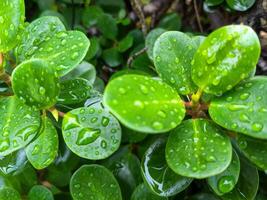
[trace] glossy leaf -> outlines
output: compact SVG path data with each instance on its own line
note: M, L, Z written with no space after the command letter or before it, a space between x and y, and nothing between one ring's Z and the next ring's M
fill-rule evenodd
M244 155L254 164L258 167L263 170L267 170L267 153L266 155L267 149L267 142L266 140L256 139L242 135L238 135L238 145Z
M196 90L196 86L191 79L191 62L195 53L197 49L194 44L191 38L185 34L181 32L173 31L168 32L164 33L156 40L153 51L154 61L155 66L158 73L162 79L177 90L181 94L186 95L192 93Z
M205 119L190 119L185 121L172 131L168 139L166 150L166 159L168 164L170 168L178 174L183 176L201 179L206 178L210 176L216 175L224 171L229 165L231 161L232 153L232 149L230 141L228 137L214 124L210 121Z
M152 78L140 75L123 75L109 82L105 90L103 102L120 121L123 124L128 127L137 131L148 133L160 133L169 131L181 123L185 113L184 106L180 98L174 89L159 80L152 79Z
M134 192L131 197L131 200L166 200L169 198L165 197L161 197L152 193L148 188L147 189L144 183L141 184L137 187L136 188Z
M244 81L231 91L220 97L216 99L212 100L209 109L209 113L212 119L217 123L225 128L236 132L240 132L249 136L257 138L267 138L267 124L266 126L267 110L266 106L267 104L267 98L266 94L267 90L267 77L256 77L249 80Z
M259 180L258 172L256 168L248 163L243 159L240 159L241 168L240 170L240 174L238 182L236 186L231 192L226 194L222 196L221 197L222 200L254 200L258 190Z
M5 188L1 188L0 191L0 199L3 200L21 200L20 194L14 189L10 187L3 187Z
M57 154L58 146L58 137L57 132L51 121L48 117L44 117L42 123L42 125L41 130L37 139L36 139L32 142L26 147L26 151L27 157L33 166L37 169L41 169L45 168L53 162Z
M112 173L104 167L100 165L84 165L78 169L73 175L71 179L70 186L70 191L72 196L74 200L86 200L90 199L95 200L93 199L102 200L120 200L122 199L119 185Z
M245 11L252 7L256 1L257 0L226 0L226 1L230 8L231 8L238 11Z
M205 0L205 2L207 5L208 6L215 6L219 5L225 1L223 0Z
M133 37L130 35L128 35L122 39L118 44L118 48L117 46L119 52L121 52L121 53L126 51L130 48L132 47L133 43Z
M111 49L107 49L104 51L102 56L106 64L110 66L111 67L116 67L120 65L123 61L123 60L122 56L116 48L109 48Z
M16 67L12 74L12 87L15 94L24 102L28 105L33 106L39 109L43 109L48 108L52 106L56 103L59 92L59 81L58 76L54 69L51 65L44 61L39 59L35 59L27 61L22 63Z
M28 200L54 200L54 198L52 192L47 188L41 185L34 185L36 186L32 187L28 195Z
M179 31L181 28L181 17L175 12L171 13L169 13L162 17L162 18L159 23L158 27L162 28L166 30L175 31Z
M258 61L260 53L260 43L257 35L250 27L242 25L228 25L230 26L225 26L216 30L209 35L200 46L197 51L192 62L192 79L204 92L212 94L220 95L226 91L230 90L242 80L249 76L255 67Z
M159 36L165 32L167 32L164 29L160 28L156 28L152 30L151 30L147 36L146 37L145 41L145 45L147 49L147 53L149 58L152 60L153 60L153 50L155 42Z
M239 158L236 152L234 151L233 150L232 160L230 164L225 171L215 176L209 177L207 180L209 185L217 195L222 195L231 191L235 186L238 180L240 171L240 163Z
M103 159L108 157L118 149L120 144L121 138L121 130L120 125L116 118L103 108L93 105L89 107L75 109L67 113L64 117L62 125L63 136L66 143L69 148L76 154L81 157L93 160Z
M30 23L25 29L22 35L21 41L18 47L17 48L17 58L18 62L22 62L30 58L31 58L34 53L39 47L39 45L48 41L57 33L66 30L63 24L58 17L46 16L39 18Z
M0 52L6 52L10 50L16 46L20 38L20 33L23 26L25 15L25 13L24 0L1 0L0 3L1 10L0 11L0 27L1 25L0 34Z
M142 161L141 170L143 177L144 181L150 188L157 195L166 197L175 195L182 191L189 186L193 179L178 175L171 170L168 166L165 159L165 155L166 139L164 138L158 138L147 150L144 156Z
M25 146L34 138L38 131L40 125L40 121L39 112L30 107L23 104L20 100L15 97L9 97L5 98L0 98L0 139L0 156L4 156L9 154Z
M77 79L67 80L60 83L60 92L58 100L58 103L69 105L67 104L77 104L84 101L90 97L92 87L87 80L80 78L75 78Z

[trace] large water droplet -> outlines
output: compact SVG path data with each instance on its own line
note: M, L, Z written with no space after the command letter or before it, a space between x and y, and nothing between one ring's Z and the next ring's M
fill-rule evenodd
M39 93L42 95L44 95L46 91L44 87L40 87L39 89Z
M95 141L100 135L101 131L100 129L87 128L83 128L79 131L78 136L76 142L77 145L86 145L91 143Z
M246 100L250 95L249 93L244 93L240 95L240 99L242 100Z
M148 94L148 88L144 85L141 84L140 87L141 92L144 94Z
M103 115L101 122L101 123L104 127L108 126L110 120L108 119L110 118L108 118L104 116Z
M0 152L2 152L8 149L10 145L8 140L5 140L1 142L0 145Z
M159 110L157 114L161 117L164 118L166 118L166 113L165 112L160 110L160 112Z
M242 149L246 149L247 147L247 142L244 140L240 140L238 143L240 148Z
M104 140L102 140L100 146L101 144L101 147L105 149L107 146L107 142Z
M144 108L144 106L143 102L142 102L138 100L134 101L134 106L138 107L142 109Z
M224 176L220 178L218 182L218 187L221 192L224 193L230 192L234 187L235 183L234 181L234 177L232 176Z
M263 124L259 123L253 123L251 128L252 128L253 131L258 132L262 130L263 128Z
M163 129L163 124L161 122L155 121L155 123L154 121L152 125L154 129L159 130Z

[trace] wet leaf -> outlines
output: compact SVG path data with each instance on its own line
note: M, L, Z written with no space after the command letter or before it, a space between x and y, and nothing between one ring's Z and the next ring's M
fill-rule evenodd
M26 147L26 151L27 157L32 165L35 167L33 168L40 169L38 170L45 168L53 162L57 154L58 146L58 137L57 132L51 121L48 117L44 117L42 120L42 125L41 130L37 139L36 139L32 142Z
M129 75L120 76L110 81L105 90L103 102L120 121L124 125L134 130L146 133L159 133L166 132L174 128L179 124L180 124L184 116L185 112L184 106L180 98L174 89L159 80L152 79L152 78L140 75Z
M252 137L266 139L267 137L267 127L266 123L267 113L267 98L266 94L267 90L267 78L258 76L254 78L247 80L243 82L237 86L231 91L218 98L212 100L209 109L209 113L212 119L217 123L223 127L233 131L242 133L248 135Z
M134 192L131 197L131 200L166 200L169 198L165 197L161 197L154 194L147 188L146 187L144 183L141 184L137 187L136 188Z
M67 113L64 117L62 125L63 136L66 143L70 150L79 156L85 158L93 160L103 159L108 157L118 149L120 144L121 138L121 130L120 125L116 118L103 108L93 105L89 107L75 109Z
M40 121L39 112L30 107L23 104L20 100L15 97L8 97L6 98L0 98L0 139L0 156L5 156L25 146L34 138L38 131L40 125Z
M10 187L3 187L5 188L1 188L0 191L0 199L3 200L21 200L20 194L14 189Z
M12 74L12 87L14 92L18 98L30 106L33 106L39 109L43 109L48 108L52 106L56 103L59 92L59 81L58 76L54 69L51 65L44 61L39 59L32 59L34 60L29 60L22 63L16 67Z
M74 200L96 200L94 199L101 200L122 200L120 188L118 183L113 175L109 170L104 167L100 165L84 165L77 170L73 175L71 179L70 186L70 191L72 196Z
M143 157L141 168L142 173L144 181L150 188L154 193L160 196L166 197L175 195L182 191L189 186L193 179L178 175L171 170L168 166L165 159L165 155L166 139L164 138L158 138L147 150Z
M250 27L242 25L228 25L230 26L225 26L216 30L209 35L200 46L197 51L192 62L192 79L205 93L220 95L226 91L230 90L242 80L249 76L255 67L258 61L260 53L260 43L257 35Z
M164 33L156 40L153 51L154 61L155 66L158 73L163 80L164 81L173 87L181 94L186 95L192 93L197 89L195 85L191 79L191 62L195 53L197 49L194 43L190 37L185 34L181 32L173 31L168 32Z
M257 0L226 0L226 1L230 8L231 8L238 11L245 11L252 7L256 1Z
M172 131L168 139L166 150L166 157L167 163L172 170L179 174L183 176L195 178L199 179L206 178L211 176L216 175L224 171L229 165L231 161L232 153L232 149L230 141L228 137L214 124L210 121L205 119L190 119L185 121Z
M20 33L24 24L25 12L24 0L1 0L0 3L0 9L1 7L0 16L0 28L1 26L0 33L0 52L6 52L10 50L16 46L20 38Z
M238 180L240 171L240 163L239 158L236 152L234 151L233 150L232 159L232 160L230 164L225 171L215 176L209 177L207 180L209 185L213 190L216 194L220 196L231 191L235 186Z
M28 195L28 200L54 200L54 198L52 192L47 188L41 185L34 185L36 186L32 187Z

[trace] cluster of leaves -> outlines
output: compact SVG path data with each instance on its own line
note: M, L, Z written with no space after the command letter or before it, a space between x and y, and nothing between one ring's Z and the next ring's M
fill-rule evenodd
M40 200L65 199L86 200L90 199L109 200L129 199L134 200L191 199L204 199L241 200L266 199L265 192L259 185L259 173L265 183L266 176L262 171L267 170L266 144L267 134L266 120L267 114L267 77L255 76L255 69L260 53L260 44L256 33L249 27L241 25L229 25L216 30L206 37L180 32L180 17L174 13L167 14L145 38L137 28L127 32L132 24L123 1L116 1L97 0L93 5L81 0L63 0L59 2L36 0L40 10L44 10L39 18L25 24L25 6L23 0L0 0L0 26L0 117L0 200L17 200L21 199ZM118 71L111 76L105 89L102 79L95 77L97 73L94 64L98 70L98 75L104 77L104 73L99 66L105 65L110 70ZM123 68L126 63L125 55L132 55L145 48L147 53L135 58L131 65L133 69ZM45 10L55 6L58 11ZM73 5L79 5L74 13L72 9Z
M255 4L256 0L205 0L204 2L204 6L205 10L210 11L219 6L222 5L227 9L225 10L234 11L245 11L249 9Z

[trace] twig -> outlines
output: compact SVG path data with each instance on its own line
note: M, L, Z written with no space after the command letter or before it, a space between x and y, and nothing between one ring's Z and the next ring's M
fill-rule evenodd
M133 54L133 55L128 58L127 62L127 66L130 68L132 63L135 58L142 54L146 52L147 48L146 47L137 52Z
M142 31L144 35L146 35L148 31L147 25L145 20L145 16L142 9L142 4L140 0L130 0L131 5L134 11L138 17L140 21L142 27Z
M203 29L200 18L198 11L198 9L196 0L193 0L194 8L196 14L197 22L201 33L202 31L203 33Z

